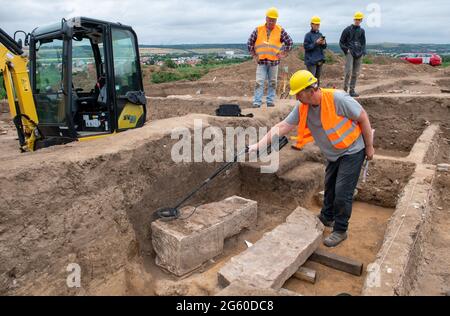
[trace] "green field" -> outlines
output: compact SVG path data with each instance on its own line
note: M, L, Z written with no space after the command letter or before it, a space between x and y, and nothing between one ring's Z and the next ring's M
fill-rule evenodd
M235 59L221 60L221 61L208 58L204 58L202 63L198 65L193 67L188 65L181 65L177 66L171 60L167 60L160 70L152 73L151 78L151 82L156 84L160 83L177 81L184 80L194 81L198 80L205 75L212 69L216 69L230 65L241 63L249 59Z
M445 55L443 56L442 57L442 67L445 67L443 68L450 66L450 55Z

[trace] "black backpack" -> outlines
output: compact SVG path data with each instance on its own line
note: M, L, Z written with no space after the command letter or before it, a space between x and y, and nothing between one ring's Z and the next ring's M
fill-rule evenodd
M237 117L251 117L255 116L251 113L246 115L242 115L240 106L236 104L221 104L217 110L216 108L216 115L218 116Z

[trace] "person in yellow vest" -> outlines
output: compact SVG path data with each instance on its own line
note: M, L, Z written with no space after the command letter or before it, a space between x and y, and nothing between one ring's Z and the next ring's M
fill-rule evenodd
M280 63L280 59L286 57L288 52L292 50L293 44L292 38L289 35L282 27L277 24L279 14L277 8L270 8L266 13L266 23L256 28L250 36L247 43L248 49L250 53L257 63L255 93L253 103L253 107L261 107L264 93L264 85L267 78L268 80L267 106L272 108L275 104L275 100L278 75L278 67Z
M309 71L301 70L293 75L290 80L290 95L295 95L299 102L286 119L276 125L257 143L249 146L249 151L253 152L269 144L275 134L282 136L297 128L298 132L295 147L300 150L307 144L314 141L328 161L325 178L325 192L323 208L318 216L322 223L328 227L333 227L333 232L324 240L324 244L329 247L335 247L347 238L347 232L352 210L353 196L362 168L365 159L372 160L374 155L373 138L372 130L368 115L361 105L346 92L333 89L322 89L317 86L317 80Z

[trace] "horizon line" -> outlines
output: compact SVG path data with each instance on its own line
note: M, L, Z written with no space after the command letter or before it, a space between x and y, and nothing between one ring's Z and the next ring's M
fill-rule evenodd
M233 42L228 43L191 43L169 44L146 44L140 43L139 46L144 46L142 45L149 46L177 46L198 45L247 45L246 43L242 42L243 43L235 42ZM450 45L450 43L405 43L385 42L381 42L377 43L367 43L367 45L384 45L388 44L393 45ZM327 44L331 45L339 45L339 42L333 42ZM294 41L294 45L300 45L303 43L299 42L295 43Z

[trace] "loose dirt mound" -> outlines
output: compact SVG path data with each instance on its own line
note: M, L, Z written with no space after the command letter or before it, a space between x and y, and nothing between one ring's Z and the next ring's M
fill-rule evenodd
M188 99L166 98L151 98L149 101L149 107L147 113L147 119L151 121L173 117L180 117L192 113L201 113L211 115L216 115L215 111L221 104L228 103L239 104L242 109L251 107L252 103L250 101L232 100L227 100L227 101L215 99Z
M255 80L256 71L256 62L252 60L238 65L233 66L226 68L217 69L210 72L204 77L203 76L202 80L212 80L216 77L216 80ZM298 70L306 68L303 61L299 57L303 52L302 48L295 49L284 59L281 62L279 70L279 76L281 77L284 67L288 67L289 74L291 74Z
M148 96L159 96L163 97L174 94L194 94L198 93L216 96L249 96L253 95L256 65L255 61L251 60L237 65L233 65L213 70L199 80L190 82L183 81L160 84L156 84L146 83L145 88ZM417 75L419 77L434 75L440 75L443 71L428 65L415 65L399 59L383 56L368 56L367 59L371 64L367 63L362 65L361 74L358 81L359 85L380 83L382 86L382 80L397 78L403 78ZM322 79L322 87L342 88L344 72L344 60L342 56L326 50L327 62L323 68ZM290 53L288 57L282 60L279 70L279 88L283 85L284 77L288 80L293 73L301 69L305 69L304 61L301 59L304 54L303 48L296 48ZM154 68L146 69L144 81L149 83L149 74ZM288 67L288 73L286 78L283 74L285 67ZM373 92L387 92L383 87ZM398 88L403 90L403 85Z
M441 79L436 82L441 89L445 89L450 90L450 79Z
M416 73L434 73L439 71L428 65L414 65L405 61L395 58L383 56L371 56L367 59L372 60L373 64L364 64L363 67L366 70L365 77L374 79L383 77L387 74L394 77L399 77ZM205 81L216 79L217 80L255 80L255 68L256 66L254 61L249 61L241 64L211 71L211 72L201 79ZM340 55L327 50L327 57L333 61L324 65L324 72L322 78L325 80L334 80L343 76L343 68L345 61ZM279 72L281 77L283 67L288 66L290 74L301 69L305 69L304 62L298 57L305 53L302 48L297 48L290 53L288 57L282 60Z
M360 201L368 202L382 207L395 208L401 191L406 185L414 171L415 165L411 163L403 163L395 161L383 160L375 160L370 163L366 183L361 182L358 186L358 194L357 199Z
M7 100L0 100L0 113L4 113L9 112L9 106Z
M450 117L450 103L448 98L426 97L424 96L412 98L406 96L404 97L371 97L358 99L368 113L372 123L372 127L376 129L374 145L378 148L393 150L409 153L417 139L428 125L433 122L441 122Z

